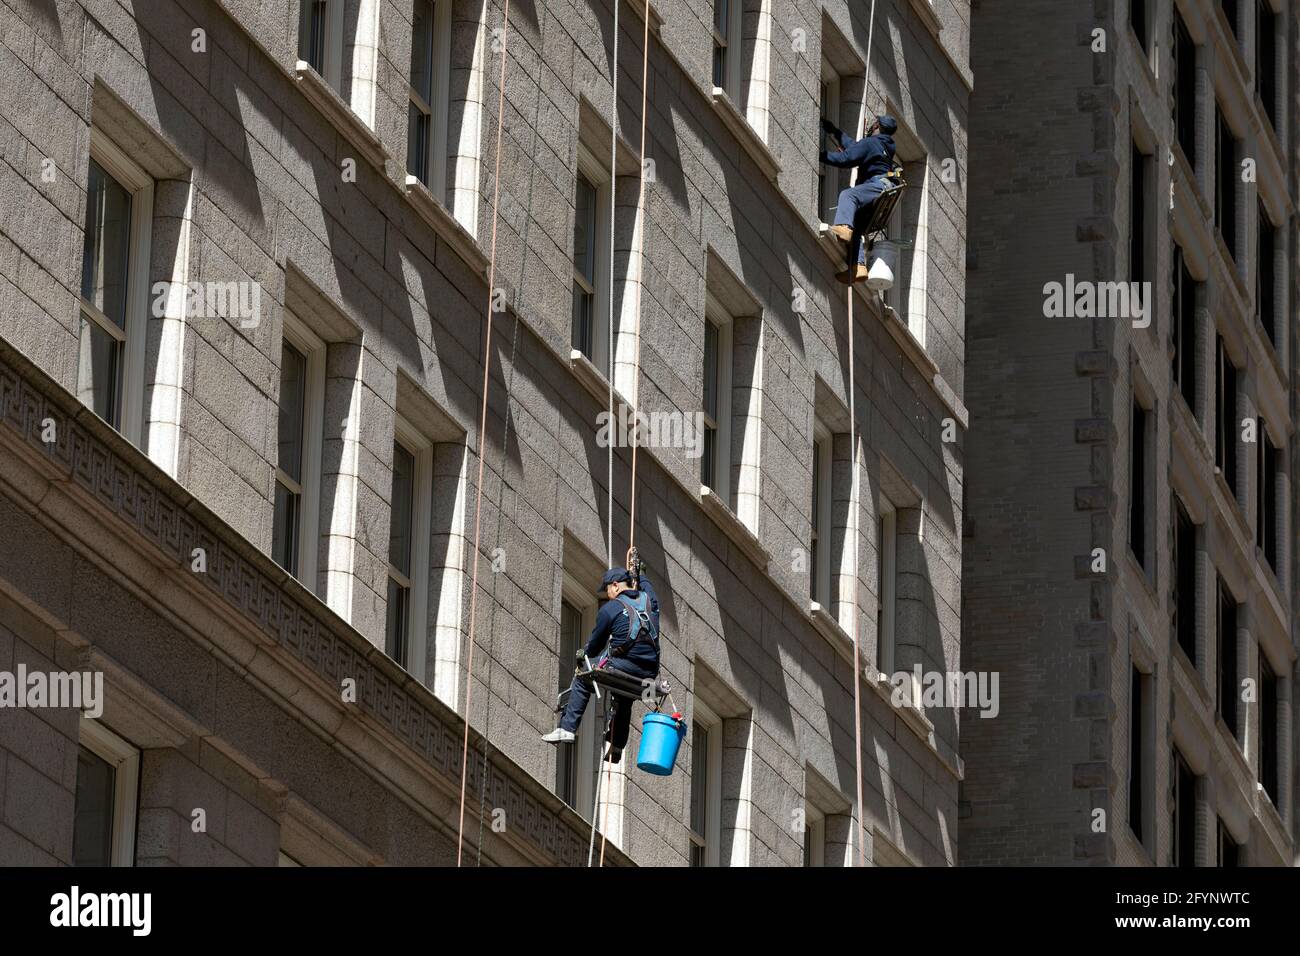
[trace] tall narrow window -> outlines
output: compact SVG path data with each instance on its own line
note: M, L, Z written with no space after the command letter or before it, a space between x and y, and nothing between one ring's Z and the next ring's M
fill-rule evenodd
M1174 104L1174 118L1178 143L1194 171L1198 167L1195 146L1196 85L1195 81L1196 59L1196 47L1181 14L1175 5L1174 16L1176 37L1174 48L1175 91Z
M434 5L432 0L414 0L412 18L411 59L409 81L407 171L428 186L432 135Z
M297 348L285 342L282 349L278 422L278 449L275 485L272 558L291 575L298 576L301 550L301 525L304 493L303 477L307 376L307 359Z
M1145 820L1148 804L1146 793L1149 777L1147 769L1147 753L1148 721L1150 714L1150 705L1148 701L1150 677L1138 669L1136 665L1131 665L1131 678L1129 722L1128 813L1130 827L1138 842L1146 844L1148 835Z
M278 408L278 427L271 557L310 590L315 591L318 543L320 466L324 396L324 371L325 345L296 317L286 311L284 318Z
M1145 0L1130 0L1130 23L1140 46L1145 52L1147 48L1147 6Z
M342 87L342 41L344 0L299 0L298 60L308 65L337 91Z
M1222 336L1218 336L1216 346L1216 465L1220 468L1229 487L1235 495L1237 491L1237 448L1240 424L1238 415L1237 370L1227 352Z
M690 785L689 862L692 867L718 866L720 862L720 829L722 773L722 721L697 699L695 704L696 714L691 726L692 767Z
M1218 822L1218 866L1228 868L1234 868L1240 866L1240 846L1234 839L1221 819Z
M1220 106L1216 112L1216 170L1215 223L1221 233L1229 253L1235 260L1238 256L1236 215L1237 209L1237 189L1239 180L1238 153L1237 142L1224 116L1223 110Z
M74 810L72 860L74 867L133 866L134 858L139 769L139 750L98 722L82 717L81 721Z
M1258 0L1257 6L1258 14L1255 51L1255 72L1257 89L1265 112L1271 122L1276 126L1277 87L1276 52L1276 16L1267 0Z
M1276 571L1277 567L1278 514L1277 474L1279 455L1269 436L1265 421L1261 416L1258 420L1258 485L1256 539L1269 565Z
M1141 282L1146 280L1145 256L1146 230L1146 206L1145 189L1147 174L1147 158L1134 139L1131 145L1130 194L1130 240L1129 244L1130 282Z
M400 442L395 442L393 448L393 479L392 483L386 633L386 654L406 667L410 632L410 608L412 595L414 499L416 455Z
M805 814L803 838L803 867L825 867L825 817L820 811L805 802Z
M1180 500L1175 498L1176 521L1175 532L1175 575L1174 630L1177 643L1195 668L1197 662L1196 647L1197 614L1196 591L1196 527Z
M92 158L90 165L82 278L82 358L80 382L84 401L115 428L120 428L122 379L126 343L128 268L131 222L131 193L115 180Z
M596 763L592 748L598 705L593 701L584 714L574 744L556 747L556 794L585 818L590 819L595 792ZM594 623L594 605L578 600L577 582L566 573L565 590L561 605L558 675L559 690L563 691L570 686L574 671L573 663L578 652L585 645L589 623Z
M1187 405L1199 420L1201 416L1195 399L1196 377L1200 363L1196 324L1196 294L1197 284L1188 271L1181 249L1175 245L1173 312L1171 319L1175 348L1172 371L1180 393Z
M734 92L729 88L730 70L729 60L731 33L731 5L740 0L714 0L712 72L713 87L725 89L729 93Z
M1238 29L1238 5L1237 0L1220 0L1220 5L1229 28L1230 34L1235 39Z
M1276 231L1264 205L1261 201L1258 206L1258 242L1256 268L1256 303L1258 317L1270 341L1276 344L1275 329L1275 241Z
M1174 792L1171 802L1171 831L1173 855L1172 864L1177 867L1195 867L1196 795L1196 776L1175 748L1174 755Z
M841 78L829 61L823 58L820 88L820 115L823 120L829 120L838 126L841 121L840 98ZM826 223L833 220L833 211L837 205L841 182L839 169L819 164L816 199L818 208L818 218Z
M1129 543L1134 556L1143 568L1147 568L1146 541L1148 446L1148 412L1135 397L1132 407L1131 430L1131 446L1129 484L1130 505L1129 516Z
M149 240L152 211L152 179L96 130L92 130L92 145L88 176L80 299L80 322L77 389L80 400L131 441L139 441L142 415L143 316L150 255Z
M1218 582L1216 641L1217 673L1217 711L1233 736L1237 736L1237 704L1241 690L1238 680L1237 653L1238 649L1237 622L1237 604L1221 577Z
M1281 810L1279 802L1279 756L1278 747L1279 679L1265 655L1260 653L1260 762L1259 781L1275 807Z
M596 284L597 188L584 176L579 174L577 178L573 257L572 347L580 351L590 359L593 354L593 326L595 311Z
M810 598L825 608L829 608L831 600L830 531L831 435L819 422L815 422L812 463L811 524L809 569L810 573Z
M728 500L730 485L731 455L730 424L731 415L730 386L732 358L731 349L731 326L718 306L712 305L705 323L703 358L703 409L705 429L701 467L701 483L710 488L724 501Z
M607 166L580 142L577 153L578 167L575 183L572 260L571 347L585 356L603 373L612 376L613 370L609 367L610 249L610 227L612 211L612 180Z
M877 667L882 674L893 675L895 666L895 599L897 516L893 507L882 495L876 523L877 561L877 613L876 622L877 644Z

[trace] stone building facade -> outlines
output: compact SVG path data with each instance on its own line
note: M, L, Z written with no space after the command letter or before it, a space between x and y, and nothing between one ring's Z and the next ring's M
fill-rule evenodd
M562 753L539 740L595 610L594 585L610 556L620 564L629 537L630 449L602 445L598 417L612 396L679 426L677 439L639 450L636 541L663 602L663 671L690 726L674 775L660 779L622 763L603 786L607 865L851 865L857 861L853 609L866 663L861 701L864 859L879 864L955 864L959 717L953 706L894 706L880 671L958 668L964 427L964 289L969 7L959 0L884 0L818 2L650 0L645 203L638 203L644 2L553 0L491 0L4 0L0 5L0 159L0 672L99 675L102 713L53 706L0 707L0 862L56 864L445 864L457 861L463 759L466 863L585 864L594 787L593 729ZM820 115L855 129L864 107L896 115L910 186L894 233L909 236L886 305L861 291L854 300L856 401L849 402L848 300L823 220L841 181L817 168ZM857 409L859 446L850 447L849 405ZM708 441L688 442L703 410ZM487 365L486 431L478 425Z
M998 720L963 722L962 855L968 864L1289 865L1295 863L1295 701L1296 139L1296 18L1292 3L1206 0L1127 0L1078 7L1062 20L1057 3L981 4L973 15L972 58L981 81L973 103L968 401L972 407L962 640L966 667L1001 671L1002 706ZM1149 282L1142 309L1115 310L1114 290Z

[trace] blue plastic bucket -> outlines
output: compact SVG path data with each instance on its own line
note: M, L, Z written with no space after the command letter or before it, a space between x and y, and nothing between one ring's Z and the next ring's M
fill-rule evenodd
M662 776L670 775L673 769L684 733L684 726L671 716L654 711L643 716L641 741L637 761L638 768L651 774Z

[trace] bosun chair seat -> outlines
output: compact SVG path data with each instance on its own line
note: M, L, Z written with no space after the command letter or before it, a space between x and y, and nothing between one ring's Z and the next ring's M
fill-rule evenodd
M629 674L608 668L579 668L576 672L577 678L589 680L598 687L606 690L617 697L634 700L641 699L645 691L642 679ZM660 677L655 680L651 688L651 693L656 710L672 688L666 678ZM568 693L567 687L559 696L557 711L563 709L564 700Z
M885 237L885 230L907 185L901 174L901 168L896 167L890 175L891 185L882 192L873 205L872 214L862 234L869 241Z

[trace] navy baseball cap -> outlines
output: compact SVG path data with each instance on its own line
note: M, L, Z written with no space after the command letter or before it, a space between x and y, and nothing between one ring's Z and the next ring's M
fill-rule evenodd
M604 572L601 583L596 593L602 596L605 594L605 590L609 584L620 582L631 583L631 576L626 569L618 568L612 568Z
M877 116L877 121L879 125L881 132L887 134L891 135L897 131L898 125L896 119L891 116L885 115Z

